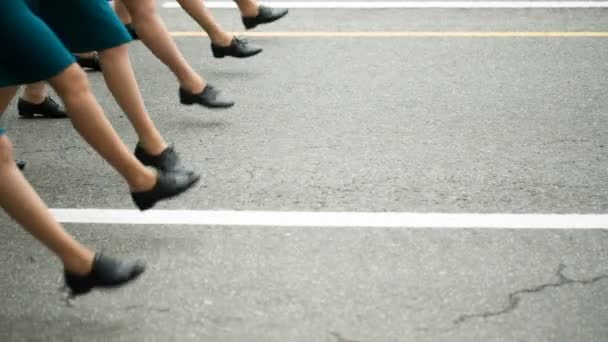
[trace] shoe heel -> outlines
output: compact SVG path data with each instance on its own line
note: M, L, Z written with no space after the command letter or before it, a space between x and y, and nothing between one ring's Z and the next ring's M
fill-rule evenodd
M180 103L183 105L185 105L189 106L194 104L195 102L191 100L187 99L180 99Z
M73 274L66 271L64 274L65 287L69 296L73 298L74 297L86 294L90 292L94 286L93 282L90 275L86 276L82 276Z
M188 106L192 105L196 103L195 101L190 94L186 94L182 93L182 91L180 88L179 97L180 103L183 105L188 105Z
M148 201L144 202L136 203L137 206L140 211L145 211L155 206L156 202L157 201Z
M255 28L256 26L257 28L257 23L254 21L243 21L244 26L246 30L250 30Z
M33 118L34 116L34 114L29 112L20 112L17 114L21 117L26 118Z
M137 194L132 194L132 199L134 203L140 211L144 211L154 207L157 202L157 200L156 199L144 198L141 197L136 195Z
M227 55L225 53L213 50L212 53L215 58L223 58Z

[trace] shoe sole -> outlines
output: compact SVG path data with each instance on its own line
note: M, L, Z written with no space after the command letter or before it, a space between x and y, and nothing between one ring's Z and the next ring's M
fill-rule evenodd
M35 114L31 113L25 113L19 112L18 115L24 118L32 118L36 115Z
M286 16L289 12L290 11L286 11L285 13L269 21L254 24L251 26L247 26L245 23L244 25L247 31L253 29L259 25L269 24L274 22Z
M23 113L19 112L18 115L23 118L26 119L32 119L36 117L39 117L51 119L57 119L66 118L69 116L55 116L43 114L35 113Z
M195 185L199 182L201 177L200 175L196 175L196 176L186 187L186 188L181 191L177 192L173 194L154 201L155 202L150 202L144 203L140 206L137 205L140 211L144 211L153 208L158 202L170 199L180 195L183 194L188 191Z
M233 107L236 104L234 103L223 105L203 104L198 102L184 101L180 100L180 102L182 105L191 106L196 104L200 105L209 109L224 109Z
M262 49L259 50L249 54L243 55L233 55L222 53L217 52L213 52L213 56L216 58L220 59L228 56L241 59L255 56L259 54L264 50Z

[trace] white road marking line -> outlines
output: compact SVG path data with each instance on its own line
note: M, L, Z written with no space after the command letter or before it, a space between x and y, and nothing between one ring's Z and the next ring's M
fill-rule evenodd
M335 227L400 228L473 228L506 229L608 229L608 214L486 214L464 213L451 214L446 213L370 212L310 212L264 211L204 210L153 210L142 212L135 210L111 209L52 209L53 214L60 222L67 223L158 225L240 226L289 227Z
M356 32L331 32L309 31L299 32L295 31L279 32L232 32L230 33L237 36L252 37L310 38L339 38L343 37L366 38L414 38L427 37L456 38L544 38L554 37L561 38L575 37L579 38L584 37L603 38L608 37L608 32L597 32L555 31L551 32L533 31L526 32L518 31L500 31L496 32L486 31L425 31L378 31ZM173 37L207 37L207 33L200 31L169 32Z
M412 8L435 8L458 9L469 8L473 9L494 8L509 8L520 9L537 8L608 8L608 1L267 1L262 3L271 7L286 8L315 9L383 9ZM206 1L205 5L210 8L236 8L236 4L232 1ZM180 5L174 1L167 1L162 4L162 8L180 8Z

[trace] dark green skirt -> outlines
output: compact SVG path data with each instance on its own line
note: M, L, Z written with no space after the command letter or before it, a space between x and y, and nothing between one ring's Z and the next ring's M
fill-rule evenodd
M101 51L130 42L132 38L111 7L107 0L26 0L33 12L37 15L52 29L68 48L72 52L77 53L95 51Z
M29 10L23 0L0 0L0 87L13 86L49 79L58 74L74 63L74 58L65 47L56 35L37 17Z

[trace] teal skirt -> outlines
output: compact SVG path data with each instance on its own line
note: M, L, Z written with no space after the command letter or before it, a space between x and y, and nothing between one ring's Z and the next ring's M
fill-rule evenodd
M76 53L95 51L101 51L128 43L133 39L106 0L26 0L32 11L42 19L55 33L63 42L71 52ZM8 0L0 0L3 2Z
M74 58L50 28L30 11L23 0L0 0L0 43L2 47L0 51L0 87L13 86L49 79L58 74L74 63Z

